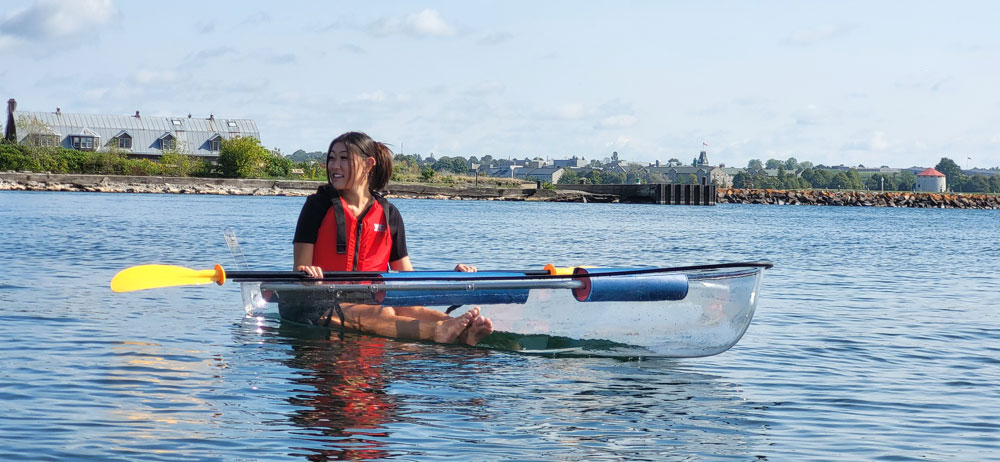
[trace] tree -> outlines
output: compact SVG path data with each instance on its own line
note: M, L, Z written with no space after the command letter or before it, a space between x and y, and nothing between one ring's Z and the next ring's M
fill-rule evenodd
M469 172L469 165L467 160L461 157L457 157L452 158L452 164L451 171L457 174L465 174Z
M847 188L850 189L863 189L864 185L860 178L860 175L857 170L852 168L853 169L849 169L846 175L848 179Z
M733 176L733 187L746 189L753 188L753 177L749 174L742 171Z
M775 159L768 159L765 165L767 169L776 169L780 166L784 164L782 161Z
M944 174L946 177L947 184L951 190L958 191L964 181L964 175L962 172L960 167L952 160L948 158L941 158L940 162L934 167L938 171Z
M895 176L895 184L896 190L901 191L912 191L915 189L916 177L912 172L908 171L904 171Z
M1000 193L1000 175L992 175L989 180L990 190L988 190L992 193Z
M222 176L230 178L250 178L259 176L266 166L270 152L260 144L256 138L250 137L238 137L230 139L222 139L218 163Z
M579 182L579 176L576 170L570 169L565 169L563 175L558 179L558 184L575 184Z
M963 186L962 192L970 192L985 193L990 191L990 181L983 175L973 175L968 177Z
M752 172L760 171L764 169L763 165L759 159L753 159L748 162L748 167L746 168Z
M795 158L794 157L790 157L784 162L784 166L787 170L791 171L795 171L799 168L799 164Z

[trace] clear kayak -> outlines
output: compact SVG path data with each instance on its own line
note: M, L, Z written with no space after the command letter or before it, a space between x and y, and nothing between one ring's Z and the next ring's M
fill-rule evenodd
M763 271L773 265L766 262L716 264L675 268L580 268L527 272L507 271L471 273L446 272L368 273L318 281L293 280L242 281L245 306L276 307L281 318L293 322L338 328L336 310L352 304L391 306L429 306L448 312L478 306L492 320L495 331L476 346L524 352L637 357L699 357L723 353L739 341L749 326L757 304Z

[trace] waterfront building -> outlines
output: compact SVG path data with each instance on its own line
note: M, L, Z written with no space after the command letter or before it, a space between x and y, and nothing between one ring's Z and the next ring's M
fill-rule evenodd
M933 168L928 168L917 174L915 191L922 192L942 192L946 191L946 176L942 173Z
M553 160L553 167L576 168L580 168L588 166L585 158L574 156L569 159L559 159Z
M5 131L7 138L24 145L60 147L85 151L102 151L117 150L133 157L159 158L164 152L175 152L214 159L218 156L222 140L249 136L259 140L260 136L254 120L248 119L216 118L213 114L206 118L193 118L190 113L185 117L142 116L138 110L134 115L102 115L63 113L59 107L53 112L16 111L16 101L12 99L8 102L8 122Z
M678 165L668 162L666 166L651 166L646 169L652 173L659 173L669 179L671 183L678 184L687 184L693 174L697 184L702 185L715 185L719 187L726 188L731 187L735 173L730 173L734 170L738 173L741 169L728 169L716 166L710 165L706 151L702 150L695 162L698 165L692 166Z

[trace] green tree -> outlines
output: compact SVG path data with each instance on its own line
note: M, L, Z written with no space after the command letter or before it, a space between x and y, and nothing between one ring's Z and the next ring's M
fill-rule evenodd
M863 189L864 187L863 183L857 170L852 168L847 171L846 175L848 180L847 189Z
M797 160L793 157L789 157L784 163L784 167L788 170L791 171L795 171L799 168L799 164Z
M989 192L994 193L1000 193L1000 175L991 175L989 181L990 188Z
M237 137L232 139L223 139L221 143L218 165L222 176L229 178L252 178L260 176L267 166L270 153L255 137Z
M913 191L915 188L916 178L915 174L909 171L904 171L895 176L895 190L902 191Z
M742 171L733 176L733 187L738 188L744 189L748 189L753 188L753 177L748 173Z
M290 176L294 164L292 160L289 158L274 152L269 152L266 158L266 166L267 176L274 178L286 178Z
M965 175L963 174L959 165L952 160L948 158L943 157L934 168L945 175L948 188L954 191L959 191L965 180Z
M751 171L751 174L754 174L755 172L763 170L764 166L759 159L751 159L748 163L747 169Z
M838 171L831 179L829 187L839 189L850 189L849 185L850 181L846 173L842 171Z
M990 191L990 184L989 179L983 175L972 175L967 178L963 185L962 192L968 192L985 193Z
M776 159L768 159L766 162L765 167L768 169L776 169L785 164L781 161Z
M469 165L467 160L461 157L455 156L451 161L451 171L457 174L465 174L469 172Z
M575 184L579 183L579 176L576 170L570 169L565 169L563 175L559 179L558 184Z

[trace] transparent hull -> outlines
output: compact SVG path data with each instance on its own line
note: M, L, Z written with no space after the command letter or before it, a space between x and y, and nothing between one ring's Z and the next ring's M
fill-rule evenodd
M684 272L688 279L688 291L682 300L581 302L566 288L531 288L524 303L476 303L492 321L496 332L482 341L478 346L525 352L638 357L702 357L724 352L738 342L748 328L755 311L764 267L749 266L743 267ZM281 282L259 284L264 296L257 295L256 284L244 283L244 299L247 307L276 306L281 317L290 321L320 325L325 312L328 318L335 301L341 304L362 302L372 293L351 294L324 284ZM448 306L434 307L444 311Z

